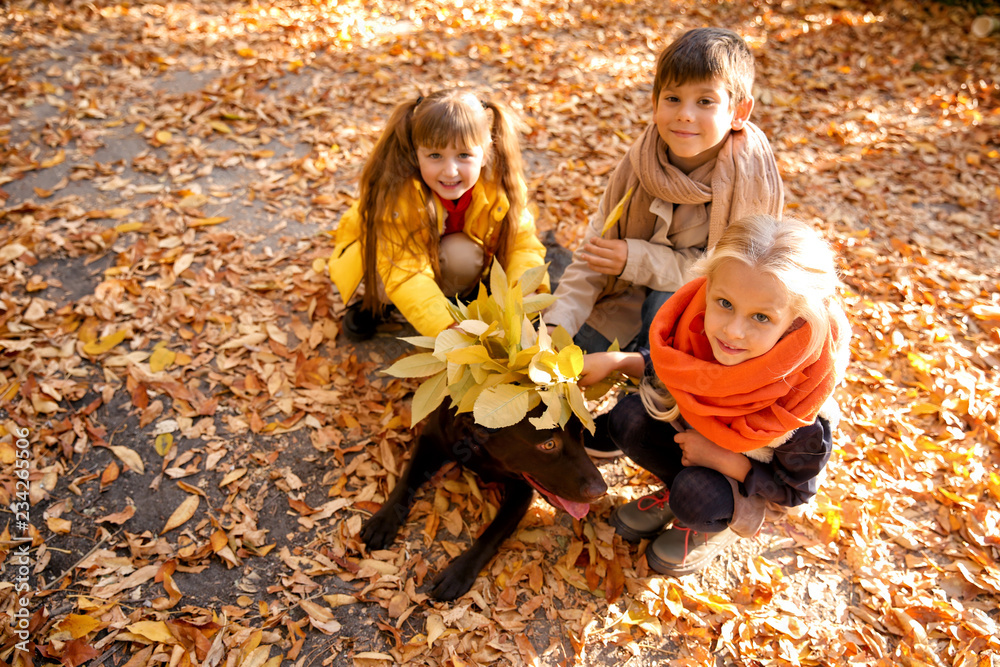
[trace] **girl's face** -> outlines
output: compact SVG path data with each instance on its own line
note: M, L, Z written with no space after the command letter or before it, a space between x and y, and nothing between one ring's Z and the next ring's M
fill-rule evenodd
M429 188L443 199L456 200L473 187L478 180L484 163L485 155L483 146L459 147L453 144L448 147L439 149L417 146L417 155L422 179Z
M715 359L721 364L731 366L764 354L770 350L786 332L796 318L792 310L787 290L777 279L768 274L761 274L739 260L728 260L721 264L707 283L707 303L704 325Z

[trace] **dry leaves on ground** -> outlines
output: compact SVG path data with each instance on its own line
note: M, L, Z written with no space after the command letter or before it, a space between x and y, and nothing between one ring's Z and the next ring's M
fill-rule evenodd
M975 12L938 2L552 2L208 3L14 2L0 18L0 497L8 511L0 537L0 656L16 664L108 665L661 664L831 664L986 665L1000 661L1000 434L998 430L1000 319L1000 126L997 33L979 39L968 34ZM468 83L510 103L523 119L527 175L541 230L574 248L614 166L648 122L652 70L657 52L685 28L725 25L745 35L759 60L753 118L769 135L787 186L787 211L820 227L839 250L855 337L835 455L817 500L737 546L705 574L676 579L654 576L637 548L620 541L606 523L612 506L644 492L654 480L625 461L601 464L612 489L585 521L574 522L539 501L468 595L451 605L429 603L421 587L497 511L497 492L454 467L419 497L395 549L368 553L356 537L364 516L379 504L405 464L412 383L377 374L410 349L390 336L356 348L337 337L343 307L323 272L332 227L354 195L357 174L395 102L446 85Z

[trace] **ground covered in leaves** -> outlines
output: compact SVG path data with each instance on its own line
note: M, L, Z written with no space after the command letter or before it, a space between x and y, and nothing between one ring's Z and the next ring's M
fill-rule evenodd
M9 2L0 17L0 553L0 659L13 664L172 665L775 664L1000 665L1000 434L998 428L1000 321L999 34L971 37L972 10L932 2L611 0L507 3L484 0L305 2ZM815 502L739 544L707 572L674 580L650 573L639 548L620 541L606 523L611 507L644 492L652 480L623 461L601 464L612 489L581 522L538 502L470 593L451 605L428 601L422 586L493 516L497 494L457 468L422 493L395 548L368 554L356 537L362 521L382 500L407 458L410 384L377 373L410 349L390 332L357 347L338 336L342 306L323 271L330 230L353 197L359 169L395 102L448 84L471 84L512 105L523 120L528 179L541 230L566 247L574 247L614 165L650 119L651 76L656 54L685 28L729 26L745 36L759 59L754 120L769 134L785 179L788 212L816 224L838 248L855 337L849 377L841 395L845 416L825 485Z

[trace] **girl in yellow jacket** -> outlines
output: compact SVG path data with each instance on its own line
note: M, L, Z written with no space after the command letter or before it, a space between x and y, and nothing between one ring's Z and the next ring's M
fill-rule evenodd
M469 90L448 89L398 105L362 171L359 198L339 221L328 271L345 304L350 303L363 280L365 294L348 307L342 324L350 339L363 340L372 337L390 301L421 335L434 336L454 323L446 307L446 299L471 293L486 276L495 256L512 282L528 269L544 263L545 248L537 238L534 221L527 207L522 158L513 117L508 109L491 101L481 101Z

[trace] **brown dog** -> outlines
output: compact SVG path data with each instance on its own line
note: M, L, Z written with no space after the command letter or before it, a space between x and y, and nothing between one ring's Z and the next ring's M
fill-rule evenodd
M468 592L480 572L496 554L501 543L513 532L530 505L534 489L539 490L552 505L564 509L576 518L583 518L591 503L607 491L606 483L584 450L582 442L583 426L574 417L566 429L538 430L526 419L513 426L500 429L489 429L475 423L471 413L456 414L444 405L430 415L423 432L417 441L410 463L384 504L362 527L361 538L371 550L390 546L407 516L417 490L448 461L455 461L475 472L485 481L503 485L503 500L495 518L466 551L455 559L434 579L430 595L438 600L452 600Z

